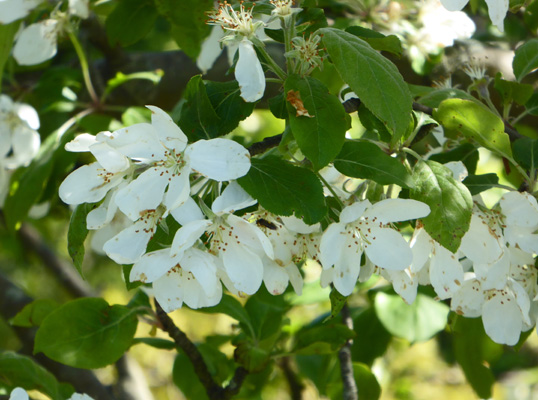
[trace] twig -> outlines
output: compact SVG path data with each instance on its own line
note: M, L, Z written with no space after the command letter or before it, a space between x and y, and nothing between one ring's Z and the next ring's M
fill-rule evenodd
M242 367L238 367L235 372L233 377L228 385L224 388L219 385L214 381L202 356L195 344L188 338L184 332L180 330L162 308L155 298L156 315L163 329L173 339L177 346L183 350L193 365L195 372L205 389L208 396L211 400L221 400L229 399L234 395L238 393L244 380L249 372Z
M292 400L302 400L302 391L304 390L304 386L298 376L292 368L290 364L290 357L283 357L280 361L279 365L285 377L287 382L290 389L291 397Z
M351 353L351 349L353 342L350 338L340 350L338 354L340 362L341 374L343 385L343 400L358 400L358 389L354 377ZM351 318L347 302L342 308L341 312L342 321L349 329L353 329L353 322Z
M274 136L264 138L261 142L257 142L252 144L248 149L251 156L263 153L273 147L277 147L282 139L283 135L279 134Z

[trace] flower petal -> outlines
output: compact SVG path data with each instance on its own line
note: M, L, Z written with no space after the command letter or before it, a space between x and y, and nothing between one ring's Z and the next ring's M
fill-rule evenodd
M212 211L217 214L222 213L232 213L236 211L256 204L257 200L253 199L236 181L232 181L224 190L221 195L216 198L212 204Z
M181 224L182 226L187 224L190 222L198 220L203 220L204 216L202 212L196 203L191 197L187 197L185 203L179 207L172 209L171 213L175 220Z
M32 65L39 64L53 57L57 51L57 31L58 21L52 19L49 19L30 25L23 30L19 36L13 50L13 56L20 65Z
M448 250L442 246L436 243L430 265L430 280L433 287L440 299L445 299L451 297L455 292L459 290L464 280L463 268L454 255Z
M103 249L110 258L119 264L129 264L137 262L146 250L147 244L151 238L154 230L149 227L145 220L139 220L122 231L104 244Z
M246 294L251 295L257 292L263 280L263 264L259 257L254 253L244 246L232 244L227 249L227 251L223 252L222 258L226 272L236 289Z
M152 114L151 118L151 122L161 142L169 149L174 149L176 153L183 152L187 145L188 140L186 136L179 127L166 112L157 107L148 105L147 108L151 110Z
M394 199L386 199L379 202L368 208L364 213L364 217L373 218L375 217L377 222L385 224L391 222L396 222L410 220L425 217L430 213L430 209L428 205L417 200L396 198Z
M515 345L519 339L523 324L521 312L513 295L505 291L496 291L495 295L492 296L484 303L482 311L482 318L486 334L495 342L500 344Z
M254 102L262 98L265 90L265 76L260 62L258 59L252 43L247 38L239 42L239 48L238 46L239 56L235 70L235 77L239 84L241 96L246 102Z
M509 6L509 0L486 0L486 4L488 5L488 13L491 20L494 25L502 32L504 32L504 19L506 16Z
M378 266L390 270L402 270L408 267L411 263L413 259L413 254L408 244L398 232L390 228L381 228L372 226L367 236L367 240L371 243L365 243L364 247L369 259Z
M172 258L169 249L163 249L145 254L134 264L131 270L129 278L131 282L138 281L149 283L153 282L161 277L169 271L179 262L179 258Z

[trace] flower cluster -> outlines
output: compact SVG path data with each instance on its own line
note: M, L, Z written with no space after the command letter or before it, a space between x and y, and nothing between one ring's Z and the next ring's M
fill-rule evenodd
M3 205L4 200L8 190L9 178L10 171L29 164L32 159L36 156L40 146L40 137L38 131L40 124L37 113L34 108L27 104L15 102L6 95L0 94L0 206Z

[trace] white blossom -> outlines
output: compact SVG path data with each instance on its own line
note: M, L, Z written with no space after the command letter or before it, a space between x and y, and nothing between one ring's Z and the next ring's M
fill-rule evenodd
M19 19L26 17L30 11L42 2L42 0L0 0L0 23L4 24L8 24Z
M504 31L504 26L503 22L509 7L509 0L486 0L487 5L490 18L493 24L502 32ZM441 2L446 9L450 11L460 11L465 7L469 0L441 0Z

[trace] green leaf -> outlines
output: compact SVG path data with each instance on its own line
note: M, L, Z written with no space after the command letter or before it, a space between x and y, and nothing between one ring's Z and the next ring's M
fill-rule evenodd
M60 154L65 153L64 146L73 136L70 134L65 134L58 130L48 136L42 144L37 155L28 167L19 169L15 175L11 178L10 189L4 205L4 214L7 228L12 232L19 229L23 221L26 217L31 207L38 202L44 191L50 178L55 163Z
M153 27L158 14L153 1L151 0L121 0L117 6L107 18L105 24L107 35L112 46L118 43L123 46L127 46L135 43L145 37Z
M514 73L519 83L522 79L532 71L538 67L538 39L535 38L528 41L516 49L515 54L512 65Z
M349 127L348 116L338 98L330 93L323 83L311 77L302 78L297 75L290 75L285 82L285 90L288 101L287 105L291 130L302 152L312 163L315 170L319 170L330 163L339 152L344 142L346 131ZM308 116L299 114L300 109L308 110Z
M89 231L87 228L86 218L89 212L95 208L95 204L84 203L75 207L72 215L71 216L67 238L68 242L68 252L73 261L75 267L81 276L84 277L82 267L85 251L84 243Z
M303 355L318 354L329 354L333 353L339 349L349 340L355 337L355 332L342 324L329 324L325 325L320 325L303 329L296 333L296 342L292 351L297 354Z
M469 174L474 174L476 170L479 158L479 154L477 148L473 145L469 143L465 143L449 151L433 155L429 157L429 160L435 161L442 164L453 161L462 161L466 168Z
M345 29L345 31L354 35L362 39L368 43L373 49L380 51L387 51L399 56L401 56L403 51L402 47L401 42L397 36L393 35L386 36L376 31L366 28L359 26L352 26Z
M529 30L532 31L536 32L538 28L538 2L536 1L531 1L525 9L523 17L526 24Z
M294 214L299 218L303 217L306 224L313 224L320 221L327 214L327 209L321 183L312 171L300 167L296 167L278 157L269 156L262 159L252 159L252 165L247 175L238 179L238 183L253 197L258 200L259 204L269 211L279 215L286 216Z
M529 100L533 93L533 86L529 84L525 84L517 82L509 81L505 80L501 78L502 74L500 72L496 74L494 84L495 89L498 91L506 105L510 104L515 101L517 104L523 105Z
M362 135L363 138L369 132L376 134L376 139L385 142L391 142L391 135L386 126L371 112L361 103L358 108L357 113L361 123L368 132Z
M486 341L490 340L485 333L481 319L469 319L457 315L454 327L453 342L455 357L462 368L467 380L479 398L492 398L492 389L495 379L492 371L485 365L484 349L484 345Z
M209 33L209 26L206 24L207 18L206 12L212 10L213 6L213 1L209 0L155 0L159 13L165 17L172 25L171 35L181 49L190 57L194 59L198 56L203 41Z
M11 52L15 35L17 32L21 21L15 21L9 24L0 24L0 93L2 92L1 88L2 84L2 80L4 68L7 61Z
M484 107L471 101L456 99L450 99L442 102L438 109L434 111L433 116L444 127L446 134L461 134L468 138L472 139L484 147L498 154L503 157L512 158L509 136L504 131L504 125L502 119Z
M253 327L248 314L239 301L230 295L224 294L221 300L218 305L211 307L206 307L198 309L197 311L208 314L220 313L225 314L236 320L241 323L245 326L253 333Z
M420 293L417 296L414 302L410 305L406 304L400 296L396 294L389 294L381 292L376 294L374 303L376 314L383 325L392 335L406 339L412 343L426 341L445 328L449 311L449 307L445 304L434 300L430 297Z
M355 381L357 384L358 397L362 400L376 400L380 398L381 394L381 388L374 373L371 371L370 367L362 363L353 362L353 369Z
M191 361L184 353L179 353L176 358L173 367L172 374L173 382L181 391L184 396L188 399L209 400L205 389L195 371Z
M437 108L444 100L456 98L477 102L478 104L482 104L478 100L468 93L462 90L454 88L448 88L444 89L438 89L424 95L417 100L419 103L432 108Z
M106 98L110 92L111 92L116 88L132 80L148 80L156 85L159 83L164 74L162 70L158 69L154 71L137 72L129 74L125 74L121 72L117 72L115 77L108 80L104 95L102 95Z
M533 115L538 116L538 91L536 91L527 102L525 105L526 110L529 114Z
M392 335L387 330L380 321L376 314L374 307L368 307L353 319L353 324L356 334L351 349L353 361L359 361L371 366L377 357L382 356L386 351L392 339ZM363 345L368 342L367 346Z
M411 120L412 99L408 88L394 64L374 50L369 44L354 35L332 28L324 28L318 31L323 37L323 43L335 66L342 78L358 96L368 109L374 113L397 137L403 136Z
M477 175L470 175L465 178L462 183L468 188L472 196L489 189L497 185L499 180L497 174L493 173L487 173L489 174Z
M347 141L344 145L339 155L335 158L334 163L335 168L344 175L356 178L370 179L382 185L395 184L407 188L412 188L414 185L412 177L401 162L385 153L376 145L370 142L354 141Z
M513 143L513 148L514 158L517 163L524 168L527 169L533 170L538 167L538 140L529 138L528 137L524 137L517 140Z
M56 300L48 299L37 299L26 305L20 312L16 314L11 323L15 326L25 327L29 327L40 326L45 317L49 314L60 305Z
M176 343L170 340L159 338L134 338L132 342L132 345L141 344L141 343L159 349L171 350L177 348Z
M2 382L2 386L6 385L10 390L20 386L26 390L37 390L53 399L64 400L70 397L74 392L74 388L68 384L60 384L52 374L29 357L10 352L2 352L0 355L0 382Z
M216 113L220 119L218 127L218 132L219 136L227 134L236 128L242 120L246 119L254 111L255 103L245 102L241 97L238 81L222 82L216 82L208 81L204 82L208 97Z
M432 238L452 252L456 252L460 245L463 236L469 228L473 204L470 192L462 183L455 180L450 170L437 162L431 161L421 161L414 167L415 187L410 193L410 197L428 204L431 210L430 214L421 220L426 230Z
M209 139L219 137L219 127L222 122L210 101L203 81L200 74L191 78L184 92L184 102L181 109L181 116L178 124L183 131L188 136L190 143L201 139Z
M280 331L283 317L285 313L289 309L289 305L285 301L283 296L273 296L266 290L262 288L254 295L249 298L245 305L245 309L253 326L254 334L253 338L258 342L264 340L266 345L266 350L272 350L272 346ZM258 343L259 347L262 344Z
M331 312L330 316L327 317L324 322L334 318L339 315L340 312L346 303L347 299L347 296L342 295L333 287L331 290L329 298L330 298L331 306Z
M270 110L275 117L280 119L284 119L288 118L288 112L286 106L286 100L283 92L269 99L268 98L268 102Z
M95 368L100 368L113 363L119 359L131 345L137 326L136 312L124 306L118 305L109 306L107 302L101 298L81 298L67 303L56 309L46 317L36 334L34 353L42 352L48 357L59 362L73 367L90 369Z

